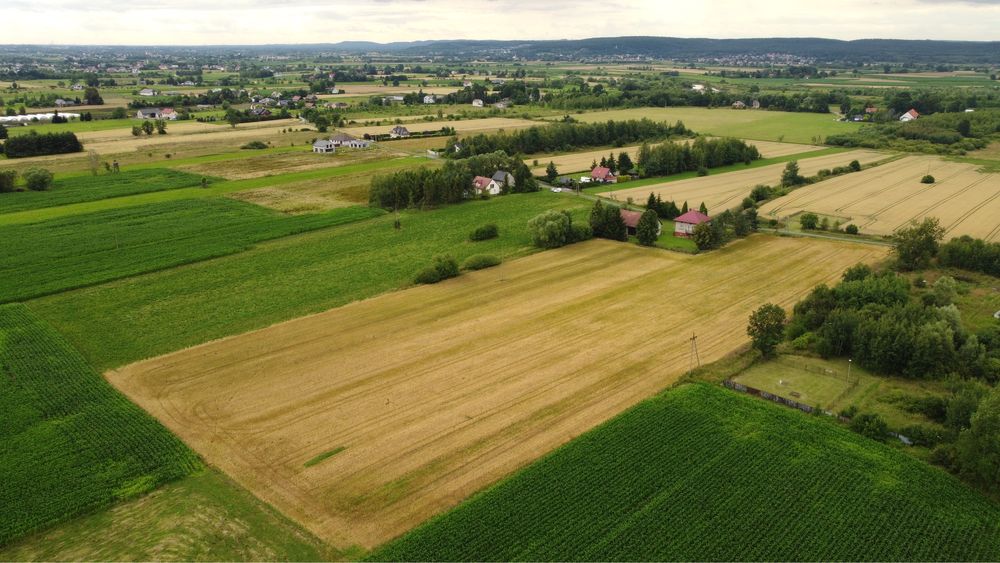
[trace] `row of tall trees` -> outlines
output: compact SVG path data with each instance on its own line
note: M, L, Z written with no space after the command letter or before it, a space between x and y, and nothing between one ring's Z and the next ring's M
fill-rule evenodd
M762 157L755 146L738 139L728 138L711 139L700 137L689 143L668 142L655 146L644 144L639 149L636 161L641 176L659 176L729 165L742 162L747 164Z
M442 167L433 169L425 167L400 171L392 174L377 176L372 180L370 191L370 204L384 209L421 208L454 203L477 197L472 182L475 176L491 176L498 170L509 171L514 179L514 184L501 186L501 194L539 191L539 185L521 159L509 156L501 151L457 160L448 160Z
M459 143L456 138L449 146L459 145L459 149L447 153L453 158L466 158L470 156L501 151L511 154L532 154L542 152L571 151L580 148L611 145L617 146L664 139L675 136L690 136L694 134L679 121L675 125L645 119L594 123L562 122L544 126L536 126L507 133L480 134L467 137Z
M73 132L50 133L40 134L32 130L29 134L16 136L5 141L3 148L8 158L17 158L78 152L82 152L83 146Z

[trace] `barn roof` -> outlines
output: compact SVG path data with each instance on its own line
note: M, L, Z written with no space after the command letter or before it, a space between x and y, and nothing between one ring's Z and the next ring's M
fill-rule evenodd
M613 175L608 167L595 167L591 173L591 177L597 179L605 179Z
M683 223L697 225L711 221L711 218L697 210L689 210L689 211L681 215L675 219L675 223Z
M620 213L622 218L627 228L637 228L639 222L642 216L641 212L622 209L621 208Z

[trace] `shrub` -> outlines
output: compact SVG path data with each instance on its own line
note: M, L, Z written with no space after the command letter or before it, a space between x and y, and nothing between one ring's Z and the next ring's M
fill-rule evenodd
M849 163L849 167L851 170L856 172L861 170L861 165L859 161L857 160L853 160Z
M812 213L805 213L801 215L799 220L801 228L805 230L814 230L818 228L819 222L819 218L816 214Z
M926 184L930 184L935 183L935 179L933 175L927 174L928 175L924 175L921 179L920 182Z
M255 140L247 143L241 146L241 149L252 150L261 150L269 148L267 144L259 140Z
M22 174L28 188L33 191L43 191L47 190L51 187L53 180L53 174L48 170L40 168L30 168Z
M550 210L531 219L528 223L528 227L535 245L542 248L557 248L572 242L573 231L571 215L566 211Z
M496 224L490 223L476 228L469 236L469 240L474 241L482 241L498 237L498 228Z
M462 269L471 271L483 269L499 265L501 261L498 257L491 255L480 254L471 256L464 261L462 265Z
M593 236L593 232L591 228L588 224L581 224L573 223L571 226L571 238L570 242L579 242L591 239Z
M436 269L432 266L428 266L419 272L413 281L418 284L433 284L442 280Z
M7 192L13 192L15 188L15 184L17 176L17 172L14 170L0 170L0 193Z
M771 187L763 184L758 184L752 189L749 197L758 202L766 200L772 197L772 191Z
M432 265L425 268L418 273L414 281L419 284L433 284L445 279L455 277L459 275L459 267L457 261L452 257L448 255L439 255L434 257Z
M884 419L878 414L866 413L853 417L850 424L850 428L857 433L875 440L884 441L888 438L888 426Z
M701 177L706 176L709 174L709 170L704 166L699 166L697 170L697 176Z
M856 235L860 232L857 226L853 224L850 224L845 227L845 231L847 234Z

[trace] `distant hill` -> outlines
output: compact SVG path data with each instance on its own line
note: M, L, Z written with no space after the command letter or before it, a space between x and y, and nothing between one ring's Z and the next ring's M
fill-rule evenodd
M814 38L708 39L634 36L567 40L509 41L457 40L399 43L344 42L330 45L330 49L348 52L378 52L413 55L466 57L473 56L515 56L532 59L589 59L635 57L682 59L717 58L787 54L819 61L884 62L959 63L1000 64L1000 42L870 39L848 41Z

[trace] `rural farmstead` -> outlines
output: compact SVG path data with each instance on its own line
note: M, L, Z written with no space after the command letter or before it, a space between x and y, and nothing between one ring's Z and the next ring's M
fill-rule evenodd
M0 65L0 562L89 561L803 561L1000 561L1000 45L993 2L870 3L865 5L756 3L747 10L711 0L697 4L697 16L653 2L506 4L503 10L465 9L456 0L422 0L416 10L377 0L359 0L340 10L308 1L293 8L242 2L230 18L185 1L85 5L35 0L4 4Z

